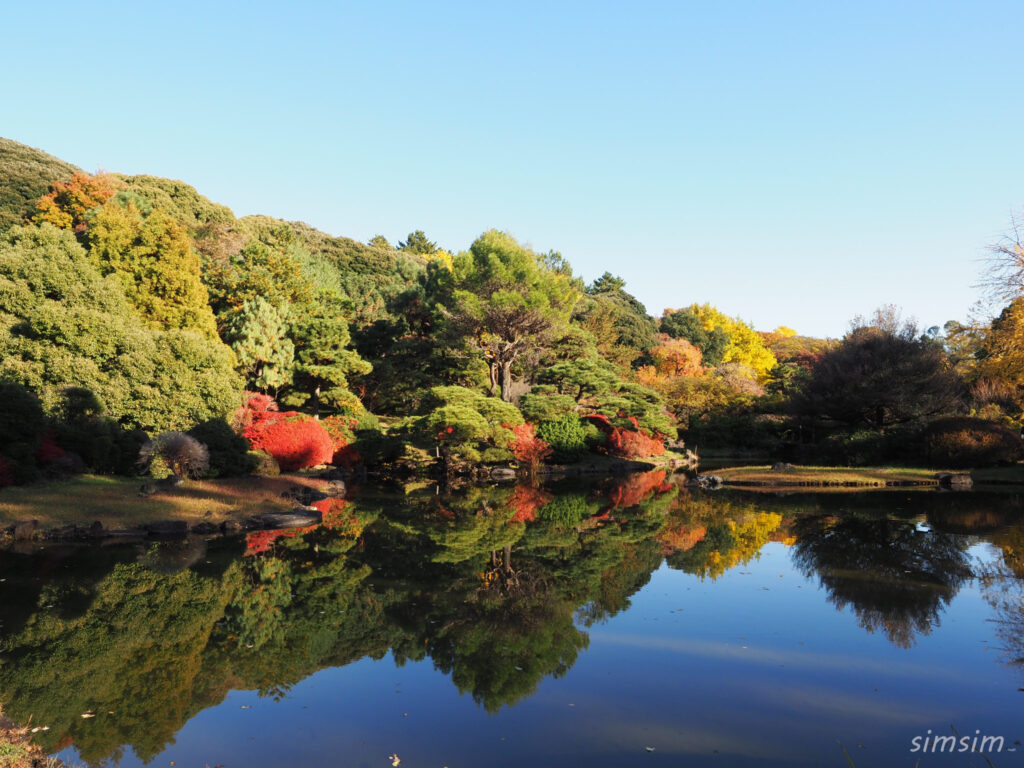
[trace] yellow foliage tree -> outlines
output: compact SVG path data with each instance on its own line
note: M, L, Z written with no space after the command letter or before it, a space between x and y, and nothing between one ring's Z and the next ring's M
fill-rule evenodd
M206 289L201 280L200 259L184 226L163 210L155 209L147 215L143 214L131 199L113 198L90 215L87 234L90 256L104 274L115 274L129 299L154 328L195 330L211 338L216 338L216 326Z
M738 318L729 317L709 304L699 305L694 304L688 309L698 316L704 328L710 331L720 326L727 334L730 339L722 360L723 363L739 363L752 369L760 380L766 379L768 372L777 364L777 360L767 346L762 336L749 325Z

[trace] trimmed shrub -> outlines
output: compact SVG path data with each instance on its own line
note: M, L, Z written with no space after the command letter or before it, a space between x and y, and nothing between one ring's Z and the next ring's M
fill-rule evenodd
M980 467L1013 462L1022 457L1022 442L1015 432L997 423L969 417L951 417L935 421L926 428L924 435L924 447L928 459L933 465L954 468Z
M249 440L253 449L267 453L274 458L282 471L290 471L330 463L335 453L334 441L320 422L308 416L294 412L279 412L272 399L264 395L251 395L238 421L248 424L241 434Z
M553 451L553 457L556 462L572 462L578 460L589 451L587 440L587 429L576 414L568 414L559 419L544 421L537 425L536 431L539 438L550 444ZM597 433L597 428L590 425L592 432Z
M255 462L250 455L249 441L236 433L224 419L213 419L197 425L188 431L188 434L206 446L209 453L209 476L216 477L242 476L250 474L255 469Z
M150 470L153 475L162 474L165 467L176 477L200 477L208 471L210 463L208 449L193 437L182 432L170 431L162 433L144 445L139 452L139 465Z
M269 454L262 451L254 450L248 452L248 457L253 466L252 473L259 476L272 477L280 475L281 470L276 460Z

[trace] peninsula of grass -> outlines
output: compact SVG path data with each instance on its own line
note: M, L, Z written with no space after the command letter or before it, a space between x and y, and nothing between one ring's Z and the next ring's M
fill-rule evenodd
M295 503L281 497L281 493L295 485L306 485L319 488L325 482L297 475L284 475L277 477L248 477L189 481L177 488L141 497L139 490L145 479L88 475L68 479L0 489L0 526L35 519L43 529L71 524L90 525L98 520L107 529L133 528L144 524L164 521L209 522L217 523L259 513L289 510Z
M712 473L720 477L725 485L734 486L769 487L842 487L861 488L938 486L937 469L891 467L873 467L863 468L796 466L790 469L774 470L768 465L762 466L732 467L716 470Z

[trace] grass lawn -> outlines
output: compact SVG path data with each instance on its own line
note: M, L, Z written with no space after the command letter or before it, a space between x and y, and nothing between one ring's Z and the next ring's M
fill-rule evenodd
M726 483L760 485L779 487L815 485L844 485L862 487L882 487L893 484L937 485L936 469L900 468L882 467L878 468L820 467L797 466L790 470L772 471L769 465L759 466L722 468L711 472L723 479Z
M325 481L294 475L275 477L252 477L190 481L180 488L143 497L138 496L140 487L147 479L84 475L69 479L0 489L0 526L18 521L36 519L43 528L74 523L89 524L98 521L108 528L128 528L150 522L173 520L220 522L227 519L263 512L291 509L293 503L280 497L280 493L294 485L323 486Z

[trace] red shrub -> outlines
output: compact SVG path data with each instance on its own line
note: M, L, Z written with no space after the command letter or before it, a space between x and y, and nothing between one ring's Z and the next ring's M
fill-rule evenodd
M610 453L626 458L639 458L656 455L661 455L665 453L665 448L662 440L651 436L644 430L624 430L614 426L608 436L608 445Z
M531 471L535 473L541 462L553 454L550 444L536 436L534 425L528 422L512 428L513 437L509 447L517 460L528 465Z
M264 395L252 395L237 421L248 424L242 433L250 442L253 449L272 455L284 472L329 463L335 454L333 441L322 424L311 417L295 412L280 412L272 399Z
M37 454L37 459L41 464L46 465L64 457L66 453L56 442L55 436L52 430L47 430L43 436L41 444Z

